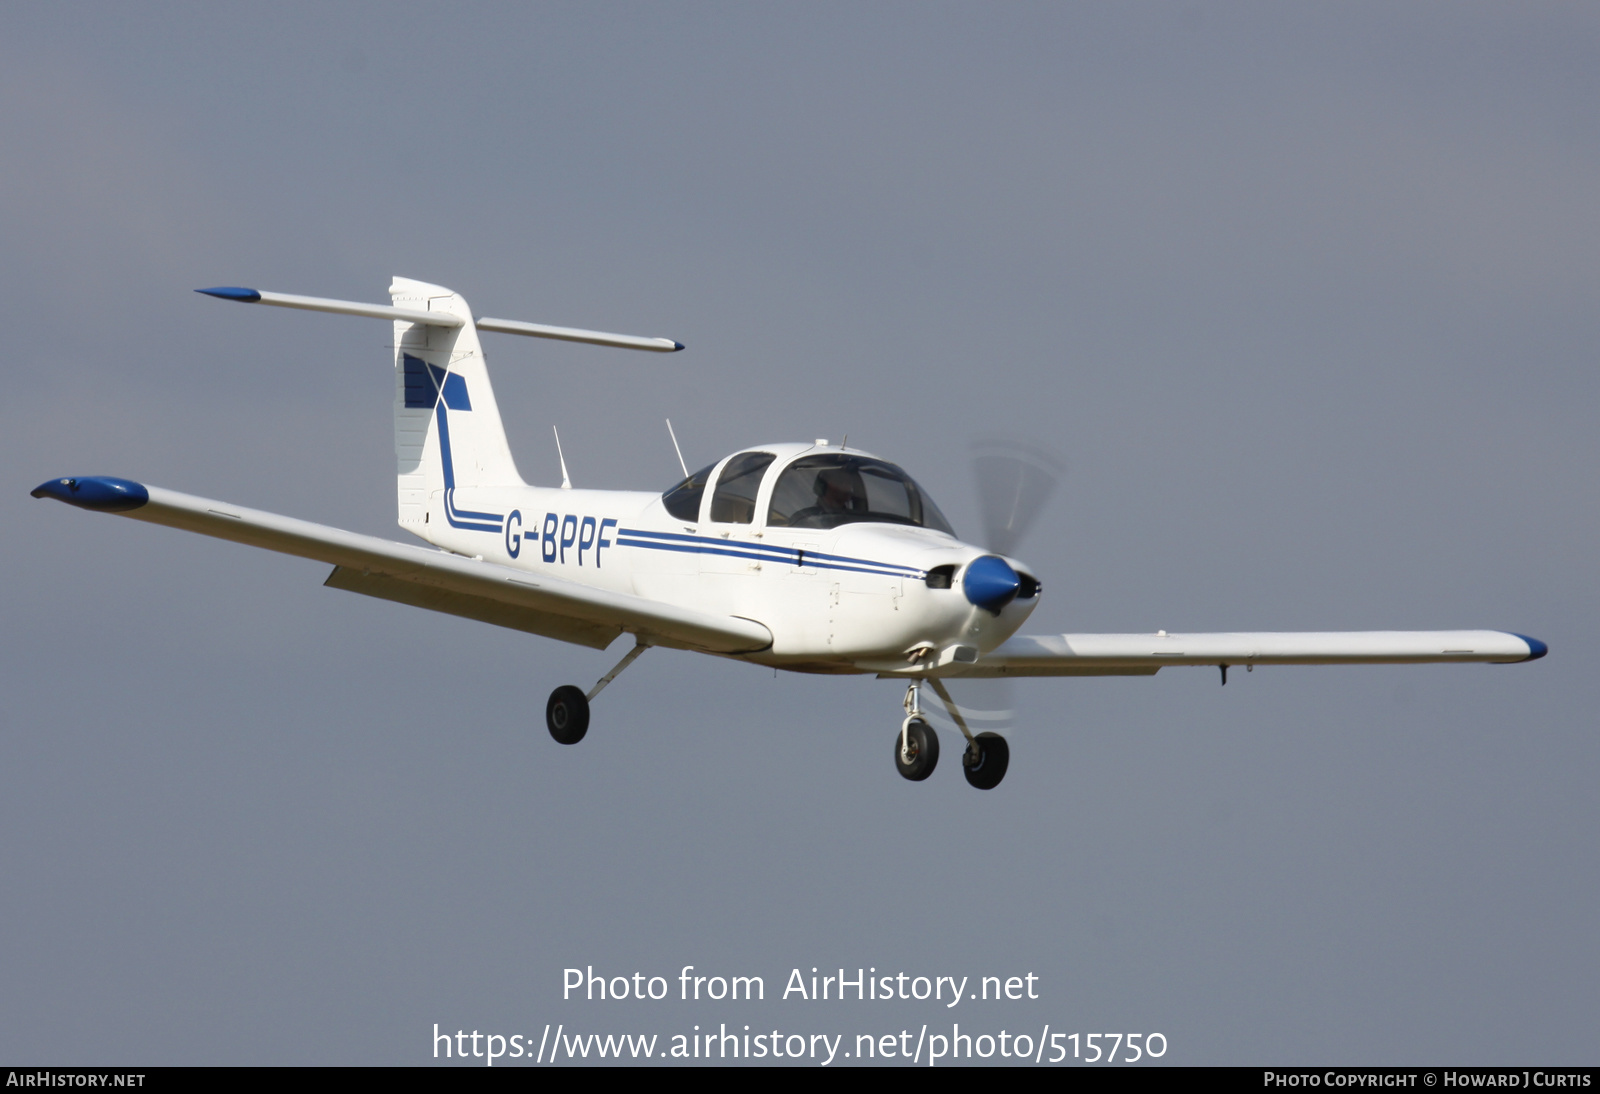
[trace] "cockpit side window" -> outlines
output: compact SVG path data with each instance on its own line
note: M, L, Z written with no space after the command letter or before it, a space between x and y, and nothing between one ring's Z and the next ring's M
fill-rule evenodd
M701 500L716 464L712 464L699 470L664 493L662 499L665 507L670 514L679 520L692 524L698 522Z
M822 455L799 458L782 471L774 487L767 520L769 527L833 528L845 523L868 521L916 525L954 535L941 512L900 468L880 460L846 455Z
M712 499L710 518L712 522L739 523L750 523L754 520L756 498L765 471L775 458L774 454L762 452L747 452L732 457L724 467Z

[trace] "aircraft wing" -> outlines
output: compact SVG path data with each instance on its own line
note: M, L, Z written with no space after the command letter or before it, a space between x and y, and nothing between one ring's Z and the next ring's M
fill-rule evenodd
M1446 662L1508 663L1543 658L1548 648L1541 641L1503 631L1477 630L1469 631L1413 631L1101 634L1014 636L963 673L962 677L1149 675L1169 666L1377 664Z
M684 608L436 550L368 536L112 477L51 480L32 492L35 497L52 497L75 505L334 564L326 585L603 649L624 630L652 644L727 654L761 651L771 645L771 633L759 622Z

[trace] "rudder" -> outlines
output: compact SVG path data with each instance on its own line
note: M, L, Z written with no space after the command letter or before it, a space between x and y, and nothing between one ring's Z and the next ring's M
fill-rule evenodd
M475 526L489 516L455 504L454 490L464 489L470 498L473 488L523 485L510 452L470 308L460 295L442 287L396 276L389 289L395 307L457 315L465 322L453 328L400 321L394 323L396 387L394 409L399 524L423 537L430 509L438 509L451 526L481 530Z

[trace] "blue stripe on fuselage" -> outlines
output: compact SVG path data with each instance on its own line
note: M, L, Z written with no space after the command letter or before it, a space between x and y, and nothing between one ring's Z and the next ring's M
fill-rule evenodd
M925 571L906 566L806 550L683 534L619 528L616 545L683 553L708 554L787 563L824 569L917 579L925 578Z

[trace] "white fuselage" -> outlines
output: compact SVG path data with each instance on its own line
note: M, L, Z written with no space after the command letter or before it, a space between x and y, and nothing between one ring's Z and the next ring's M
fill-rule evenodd
M872 672L918 674L940 665L954 669L992 650L1015 632L1038 602L1038 595L1016 598L996 615L971 603L962 591L962 570L985 551L930 528L861 521L825 530L766 526L765 514L774 478L798 455L830 451L810 445L761 445L758 450L775 454L748 524L710 521L712 490L706 490L695 521L674 518L656 493L530 487L456 487L447 513L445 490L433 491L424 522L404 525L428 541L454 553L676 605L755 620L771 630L772 647L742 658L796 671L832 673ZM947 566L945 587L930 587L928 574Z

